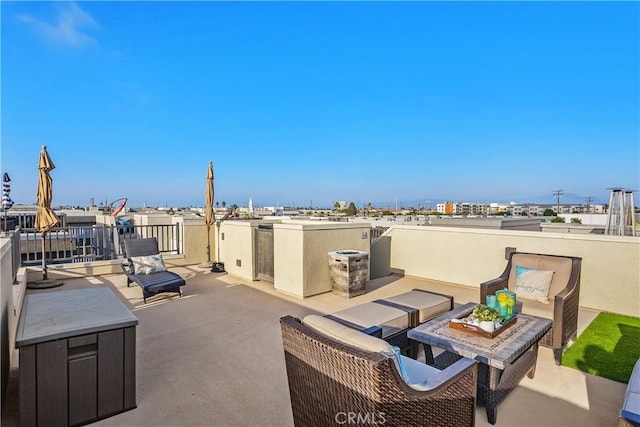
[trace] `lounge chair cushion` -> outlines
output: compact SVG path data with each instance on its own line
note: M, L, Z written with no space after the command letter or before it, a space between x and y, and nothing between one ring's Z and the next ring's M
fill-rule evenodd
M325 317L316 315L307 315L303 320L304 324L325 335L334 340L366 351L379 353L392 359L398 371L403 379L409 386L418 390L425 389L421 384L425 384L429 376L439 372L437 369L416 361L410 358L400 355L399 348L396 349L385 341L344 325Z
M155 255L141 256L131 257L131 261L134 269L134 274L151 274L159 272L167 271L167 270L162 257L159 253Z
M554 274L554 271L546 270L540 270L516 265L516 282L514 290L518 298L528 300L532 300L547 304L549 303L548 297L550 288Z
M133 280L146 292L150 292L154 293L172 290L177 291L180 286L184 286L185 282L183 278L177 274L169 271L165 271L147 275L142 274L133 276Z

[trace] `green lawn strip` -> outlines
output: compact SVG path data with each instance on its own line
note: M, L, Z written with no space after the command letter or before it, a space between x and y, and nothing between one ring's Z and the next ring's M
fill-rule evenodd
M588 326L563 356L562 365L616 381L627 383L629 379L636 361L640 358L640 318L601 312Z

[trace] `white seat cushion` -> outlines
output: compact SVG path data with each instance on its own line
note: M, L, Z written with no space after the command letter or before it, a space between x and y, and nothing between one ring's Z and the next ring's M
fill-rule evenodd
M319 315L307 315L303 320L303 324L334 340L366 351L379 353L393 360L397 370L407 385L417 390L426 390L425 385L429 377L440 371L437 369L404 356L399 355L399 349L394 350L394 348L384 340L371 336L352 328L348 327L330 319Z
M640 360L638 360L635 365L628 383L627 387L627 391L634 392L640 394Z
M451 300L447 297L429 292L413 290L402 294L383 299L392 302L416 309L419 311L419 322L423 323L447 311L451 310Z
M405 381L411 388L422 391L432 389L432 386L428 386L427 381L430 377L440 372L438 369L405 356L401 356L401 362L406 374Z
M375 352L394 357L395 353L390 344L383 340L346 326L328 318L317 315L308 315L302 320L304 324L333 339L366 351Z
M627 392L625 396L623 406L620 412L621 416L636 423L640 423L640 393Z
M635 365L628 383L622 408L619 415L636 423L640 423L640 360L638 360Z
M390 336L409 327L409 318L406 311L399 309L372 302L368 302L333 313L331 315L359 326L365 329L374 326L379 326L382 330L382 337L385 338Z

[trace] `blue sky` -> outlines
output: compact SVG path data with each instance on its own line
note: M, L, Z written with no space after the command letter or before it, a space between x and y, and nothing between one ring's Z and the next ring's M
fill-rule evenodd
M584 203L587 196L608 203L609 187L640 189L640 3L634 2L12 2L2 1L1 126L1 168L11 176L11 197L16 203L35 204L38 153L45 144L54 162L54 204L88 205L90 197L97 202L128 197L130 206L203 206L207 162L214 161L216 200L245 206L251 196L255 205L332 206L335 201L406 206L443 201L555 203L553 190L564 189L564 202Z

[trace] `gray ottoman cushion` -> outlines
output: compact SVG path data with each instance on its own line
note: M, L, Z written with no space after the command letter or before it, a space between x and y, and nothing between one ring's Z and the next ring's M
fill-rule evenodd
M406 311L373 302L368 302L333 313L327 317L341 319L365 329L376 325L382 329L382 339L409 328L409 317Z
M402 294L383 299L391 302L413 308L418 310L419 314L419 322L423 323L435 317L452 309L452 299L442 295L420 290L413 290Z

